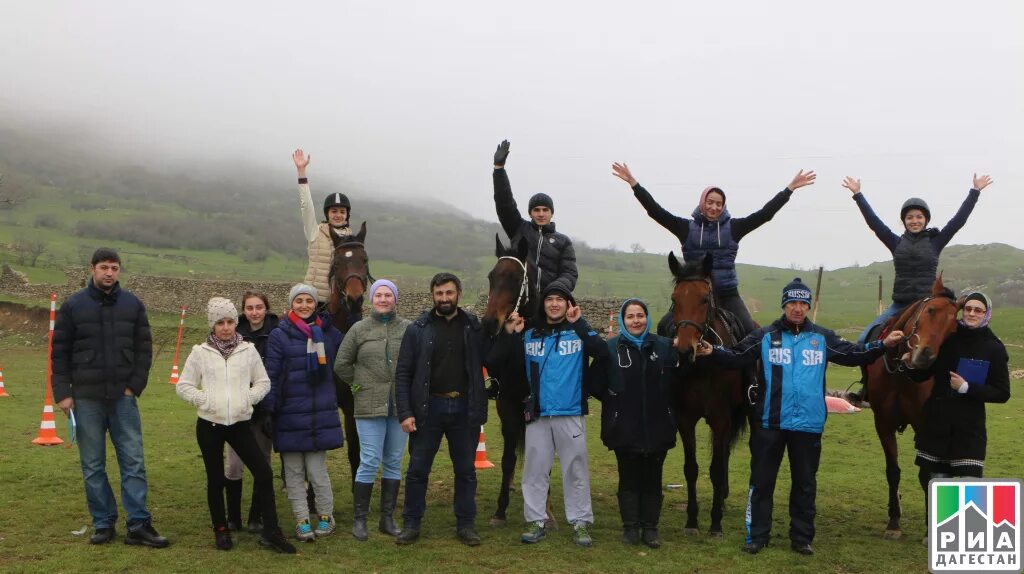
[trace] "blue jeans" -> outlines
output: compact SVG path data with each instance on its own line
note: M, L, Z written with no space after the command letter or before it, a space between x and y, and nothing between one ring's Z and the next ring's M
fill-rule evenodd
M891 318L897 316L912 303L898 303L894 302L867 326L857 339L857 343L861 344L865 343L870 331L877 326L883 324Z
M146 506L147 485L139 411L135 396L124 396L114 400L76 399L74 403L78 443L87 501L94 528L113 528L117 520L118 508L106 473L106 434L108 430L117 456L121 481L121 495L129 530L135 530L151 518Z
M397 416L357 418L356 423L360 449L360 463L355 478L355 482L374 484L378 469L383 461L383 479L401 479L401 463L407 439L406 433L402 429Z
M467 422L467 397L454 399L430 396L427 420L417 422L417 431L411 434L409 442L410 458L406 475L406 486L403 519L405 528L419 528L425 511L428 480L432 464L443 437L447 439L455 477L454 492L454 511L458 528L473 527L476 513L475 497L477 484L474 461L480 429Z

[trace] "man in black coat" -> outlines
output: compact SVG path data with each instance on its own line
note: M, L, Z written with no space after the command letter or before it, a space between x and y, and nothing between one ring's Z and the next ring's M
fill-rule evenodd
M487 420L487 398L482 375L485 337L478 318L457 306L462 291L460 279L449 273L438 273L431 281L430 285L434 306L410 325L403 336L396 368L396 402L398 417L404 431L410 434L402 533L395 539L398 545L412 544L419 538L421 521L425 512L427 483L432 465L443 436L447 439L455 476L454 501L458 539L466 545L476 546L481 543L474 524L476 513L476 476L474 463L480 428Z
M541 193L534 194L529 201L528 208L530 220L522 219L511 190L509 179L504 166L509 153L510 143L506 140L499 144L495 153L493 178L496 212L503 229L514 245L520 237L527 238L529 246L529 257L539 268L536 290L539 294L554 282L569 294L574 291L578 276L574 247L569 237L556 231L555 223L551 221L554 212L553 201L547 194Z
M146 503L148 487L144 462L141 423L137 400L146 387L152 360L152 338L144 305L131 293L121 289L118 281L121 265L119 255L112 249L101 248L94 253L89 267L91 276L88 286L65 301L56 316L52 351L53 395L60 409L75 421L87 501L95 532L88 541L92 544L103 544L114 539L118 507L106 474L105 446L107 430L115 448L120 471L122 500L127 518L126 544L164 548L170 543L154 530Z

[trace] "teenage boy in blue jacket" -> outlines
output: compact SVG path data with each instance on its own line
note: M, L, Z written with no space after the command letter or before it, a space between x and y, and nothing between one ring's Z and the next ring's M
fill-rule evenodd
M821 438L826 417L825 394L825 372L828 361L845 366L857 366L871 363L883 353L883 347L893 347L901 341L903 333L895 330L882 342L856 344L846 341L830 330L811 323L806 317L811 305L811 291L798 277L784 288L782 295L783 317L751 333L731 349L701 343L697 353L729 368L743 368L762 358L763 369L758 375L761 390L755 404L755 417L759 424L751 440L751 475L746 516L747 537L744 552L755 554L768 545L771 531L774 488L783 453L788 450L792 479L790 498L790 528L791 550L804 555L813 555L816 479L821 450Z

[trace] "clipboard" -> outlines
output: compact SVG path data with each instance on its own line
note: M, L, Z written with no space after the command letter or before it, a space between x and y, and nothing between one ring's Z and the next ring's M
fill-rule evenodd
M967 381L970 385L985 385L990 365L989 361L964 358L960 358L956 370L957 373Z

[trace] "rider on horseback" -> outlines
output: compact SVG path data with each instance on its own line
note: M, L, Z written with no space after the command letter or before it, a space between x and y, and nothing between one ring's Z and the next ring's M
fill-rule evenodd
M928 204L921 198L910 198L901 206L900 217L904 227L904 233L898 236L876 215L861 192L861 181L847 176L842 185L852 192L852 196L869 227L892 254L895 271L891 305L869 324L858 338L858 342L866 341L871 331L897 315L912 303L929 295L936 276L940 253L952 238L964 225L980 197L980 191L993 182L988 175L978 176L974 174L973 187L955 215L942 229L927 228L931 215ZM859 391L851 393L847 396L854 404L867 400L865 387ZM866 384L866 375L861 382Z
M699 203L692 213L692 220L676 216L659 205L646 189L642 187L632 175L627 165L614 163L613 173L631 186L637 199L645 209L650 217L674 234L680 241L685 262L700 262L708 252L713 256L713 287L717 305L735 315L743 325L745 333L754 330L754 323L738 291L739 282L735 267L735 263L740 240L748 234L769 221L788 202L792 192L801 187L814 184L816 177L813 171L805 173L801 170L784 190L777 193L763 208L744 218L732 218L725 206L726 199L724 191L717 187L708 187L702 192ZM663 334L672 314L671 308L668 315L658 323L658 332Z
M508 176L504 168L509 153L510 143L506 140L498 145L494 157L493 185L496 211L503 229L515 246L518 237L525 237L529 243L529 259L535 263L540 271L537 278L536 293L542 293L553 283L558 283L568 294L574 290L578 276L574 247L569 237L556 231L555 223L551 221L554 211L552 198L543 192L534 195L528 200L530 220L522 219L512 193Z
M308 267L303 283L311 285L317 289L319 307L324 307L331 292L328 279L335 245L332 235L339 237L349 237L354 235L349 224L351 204L347 196L341 193L332 193L326 197L323 206L324 221L318 223L306 174L306 169L312 158L301 149L297 149L293 154L293 161L297 169L299 189L299 203L303 224L303 230L307 241Z

